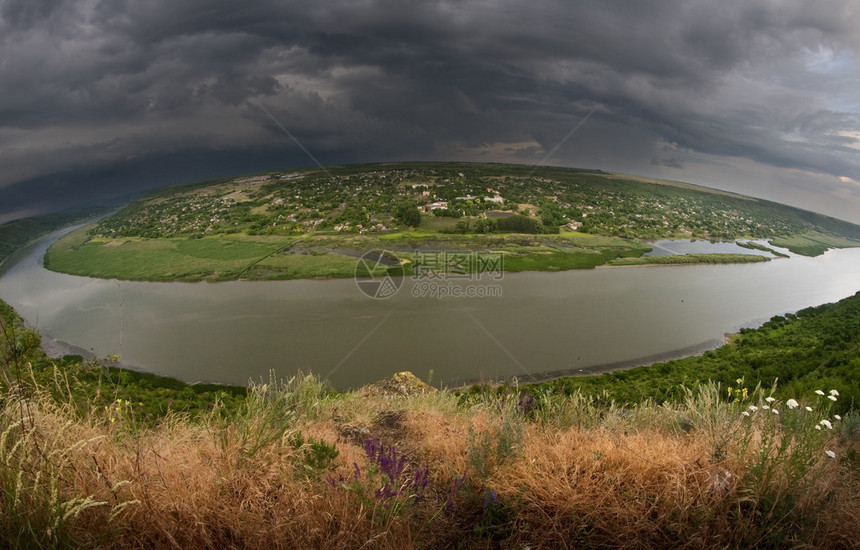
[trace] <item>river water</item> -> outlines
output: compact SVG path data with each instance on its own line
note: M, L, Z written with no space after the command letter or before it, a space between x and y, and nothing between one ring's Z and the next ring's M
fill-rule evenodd
M598 372L701 351L718 346L726 333L757 325L775 315L842 299L860 290L860 249L834 250L816 258L793 257L754 264L603 268L552 273L504 273L499 281L491 273L478 280L393 280L401 288L388 299L369 299L353 280L317 280L205 283L151 283L104 280L53 273L42 268L42 256L56 235L22 250L0 278L0 296L41 332L48 347L59 352L88 352L100 357L119 353L123 365L186 380L242 384L267 377L270 371L287 378L299 370L319 374L339 389L353 388L406 369L446 387L472 381Z

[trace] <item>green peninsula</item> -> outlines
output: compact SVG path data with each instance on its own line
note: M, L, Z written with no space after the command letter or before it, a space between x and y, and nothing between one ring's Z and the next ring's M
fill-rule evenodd
M860 226L788 206L693 185L592 170L498 164L448 163L396 163L287 170L201 182L161 189L90 226L71 233L49 248L44 264L50 269L70 274L133 280L174 281L353 277L358 256L369 250L384 251L398 269L409 275L427 252L443 250L494 254L502 258L505 271L588 269L598 266L650 263L715 263L763 261L780 256L764 245L744 246L762 251L763 255L698 254L659 259L644 256L655 239L766 240L799 254L818 255L831 248L860 246ZM442 271L475 269L453 261L436 266Z

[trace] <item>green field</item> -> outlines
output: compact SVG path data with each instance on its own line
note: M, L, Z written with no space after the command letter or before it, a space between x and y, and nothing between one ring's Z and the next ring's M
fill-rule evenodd
M280 253L269 256L262 260L249 271L243 274L243 278L267 280L282 279L321 278L347 278L355 276L357 258L345 255L332 253L311 251L307 253ZM376 274L381 274L384 270L380 269Z
M233 235L190 240L184 239L138 239L90 240L89 229L85 227L70 233L52 246L45 259L45 267L56 271L77 275L128 280L171 281L224 280L236 279L263 258L293 244L296 238Z
M218 281L238 279L261 280L312 278L341 278L354 276L358 252L369 250L389 250L404 263L404 274L410 274L410 264L416 257L415 251L478 251L504 254L504 270L509 271L551 271L594 268L616 258L639 256L649 250L649 245L619 238L570 232L540 236L509 234L476 235L462 236L421 230L407 230L378 235L317 234L301 236L271 236L235 234L191 239L151 239L130 237L118 239L92 238L90 228L81 228L60 239L46 254L45 265L51 270L76 275L130 280L167 281ZM337 249L351 251L351 254L337 253Z

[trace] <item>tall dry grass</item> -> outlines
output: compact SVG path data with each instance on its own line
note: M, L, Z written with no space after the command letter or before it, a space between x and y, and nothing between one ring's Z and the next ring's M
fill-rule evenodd
M853 548L860 539L860 474L856 457L857 442L838 430L812 430L822 437L799 478L790 459L803 442L769 421L778 416L745 417L748 404L719 399L719 388L703 388L675 407L646 404L632 409L592 407L584 397L540 396L535 405L518 395L461 402L448 392L403 399L363 393L327 396L313 377L254 387L245 409L228 414L215 407L209 417L194 421L176 414L149 428L134 424L132 403L124 415L94 410L84 417L41 396L30 400L25 409L9 398L0 416L0 480L4 501L2 542L5 546L147 548L433 548L437 547L636 548L786 547ZM759 467L773 462L778 467L763 478ZM834 460L822 454L825 448L838 456Z

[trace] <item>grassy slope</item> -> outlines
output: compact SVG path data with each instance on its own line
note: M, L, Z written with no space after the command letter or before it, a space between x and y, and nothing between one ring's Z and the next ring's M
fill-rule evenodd
M346 394L327 393L313 377L253 385L246 396L239 388L191 388L175 381L68 360L54 365L35 348L38 338L20 325L12 310L0 302L0 317L14 332L17 354L2 337L4 391L0 393L0 492L5 504L0 516L0 545L60 547L154 547L170 542L183 547L262 546L351 548L373 538L379 548L537 546L622 547L785 547L851 548L860 536L860 461L857 454L859 417L846 409L855 401L860 371L860 293L839 303L809 309L736 335L729 345L699 357L595 377L566 379L539 385L422 393L422 385L407 378ZM758 380L769 386L777 376L781 381L773 403L766 402L770 389L753 390ZM814 389L839 391L836 403L814 393ZM699 383L707 379L726 380L734 389ZM22 408L10 386L29 396ZM762 409L765 405L781 411L778 416ZM791 410L789 397L801 402Z

